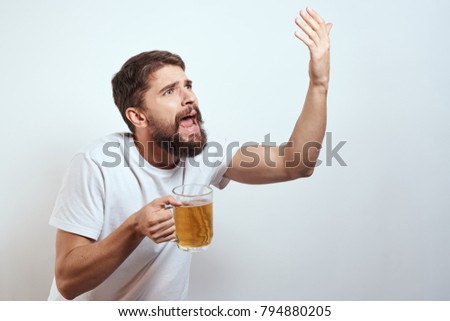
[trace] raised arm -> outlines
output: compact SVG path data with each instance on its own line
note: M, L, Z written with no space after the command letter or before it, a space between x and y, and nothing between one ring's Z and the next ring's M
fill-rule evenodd
M330 63L330 45L329 34L332 27L332 23L326 23L313 9L300 10L300 17L296 18L295 22L305 34L298 31L294 35L307 46L310 52L309 75L310 80L309 87L303 107L289 140L287 146L250 146L242 147L238 150L233 158L229 168L225 174L225 177L239 182L251 184L264 184L284 181L311 176L318 158L326 127L326 116Z

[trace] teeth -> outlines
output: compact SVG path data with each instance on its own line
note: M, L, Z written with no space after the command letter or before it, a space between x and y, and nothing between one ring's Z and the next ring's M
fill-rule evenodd
M196 125L194 122L192 125L188 126L182 126L180 127L187 128L191 128L196 126Z

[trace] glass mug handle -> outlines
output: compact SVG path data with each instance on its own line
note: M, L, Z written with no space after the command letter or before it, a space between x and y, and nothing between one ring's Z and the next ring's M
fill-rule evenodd
M172 216L172 217L174 216L173 209L176 207L170 204L166 204L165 203L164 208L167 209L171 210ZM169 241L169 242L173 242L178 243L178 239L176 236L175 238Z

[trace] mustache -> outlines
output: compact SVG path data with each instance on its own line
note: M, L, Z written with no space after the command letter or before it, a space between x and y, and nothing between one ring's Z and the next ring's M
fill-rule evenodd
M202 115L199 109L198 105L190 105L178 113L177 114L175 117L175 122L176 128L178 128L180 123L183 118L189 116L194 109L196 111L196 115L194 116L199 124L203 124L203 120Z

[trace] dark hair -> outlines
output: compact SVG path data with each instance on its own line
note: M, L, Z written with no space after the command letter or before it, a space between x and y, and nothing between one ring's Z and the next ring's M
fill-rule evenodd
M143 93L150 88L149 80L149 76L166 65L173 65L178 66L185 70L185 65L180 56L166 51L156 51L143 52L129 59L114 76L112 80L113 99L129 129L134 133L135 129L134 125L127 119L125 112L129 107L133 107L142 108L143 100Z

